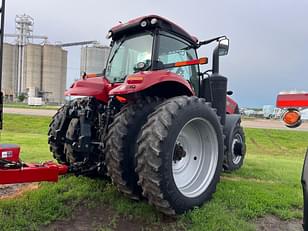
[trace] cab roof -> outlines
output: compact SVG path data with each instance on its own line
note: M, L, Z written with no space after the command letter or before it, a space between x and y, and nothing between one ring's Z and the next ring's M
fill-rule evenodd
M136 34L140 32L149 30L153 30L156 28L172 33L186 40L192 44L193 45L197 45L198 40L196 37L192 36L187 32L179 26L169 20L157 15L150 15L146 16L142 16L131 20L125 23L121 23L116 26L115 26L109 30L109 37L112 37L113 40L116 40L126 35ZM144 20L146 22L146 26L142 27L141 24ZM154 20L152 21L157 21L153 24L151 23L153 18Z

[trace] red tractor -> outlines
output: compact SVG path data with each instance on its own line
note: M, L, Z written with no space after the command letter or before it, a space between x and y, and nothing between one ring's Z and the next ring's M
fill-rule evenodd
M227 55L229 46L227 37L223 36L200 42L180 27L164 18L154 15L137 18L114 27L108 32L108 38L112 38L110 55L103 73L91 75L85 74L81 80L76 81L64 94L75 98L58 110L50 125L48 142L54 156L60 164L46 163L42 165L20 164L17 147L15 149L15 162L7 158L7 152L2 147L0 159L0 179L12 178L4 182L8 183L44 180L48 176L36 177L39 171L53 174L53 178L48 180L56 180L57 175L73 171L75 174L109 176L118 189L129 197L137 200L144 197L164 214L179 214L198 206L210 199L216 188L222 170L229 172L241 168L245 155L245 138L241 123L238 105L228 95L233 93L227 90L227 78L219 74L219 56ZM201 72L199 65L208 63L208 58L198 58L197 51L199 47L214 42L218 43L213 53L211 70ZM23 175L26 169L30 174L26 179Z
M112 39L110 53L105 70L101 74L91 75L84 75L82 80L74 82L64 95L78 97L61 108L53 118L49 132L49 144L54 156L60 163L68 165L76 172L80 174L106 173L121 192L134 199L145 197L162 212L168 214L182 213L209 200L216 187L222 170L232 171L242 166L245 154L245 138L241 123L238 106L227 94L227 79L219 74L219 57L228 54L228 39L224 36L204 41L199 41L174 23L155 15L140 17L114 27L108 32L108 38ZM212 70L201 73L199 65L207 63L208 58L198 58L197 49L214 41L218 41L218 46L214 49Z

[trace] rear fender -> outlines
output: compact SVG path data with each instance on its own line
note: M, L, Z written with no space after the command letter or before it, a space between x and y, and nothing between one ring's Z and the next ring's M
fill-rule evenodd
M152 89L156 86L168 86L166 85L180 87L176 89L181 89L181 95L193 95L195 94L193 89L189 82L182 77L172 72L165 70L161 70L159 71L147 71L141 72L128 76L123 84L111 90L109 93L110 96L115 95L128 95L128 94L144 92L144 91ZM128 80L135 77L140 79L143 81L132 83ZM157 95L165 95L167 92L160 91ZM172 97L173 91L170 92L170 88L166 88L167 89L169 90L168 94ZM174 92L174 96L179 95L179 92ZM165 88L161 88L164 90Z
M232 140L232 134L231 134L234 129L238 123L241 123L241 118L240 114L227 114L226 116L226 120L225 125L223 131L223 132L225 136L225 144L228 148L228 145L230 141L231 138Z

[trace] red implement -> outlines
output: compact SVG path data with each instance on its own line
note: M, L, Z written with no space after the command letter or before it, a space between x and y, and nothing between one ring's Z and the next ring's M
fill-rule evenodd
M0 147L0 184L12 184L16 183L37 182L46 181L57 182L60 175L65 175L68 171L68 166L55 163L51 161L40 164L30 164L22 163L19 159L19 148L17 145L13 145L1 144Z
M308 93L296 93L292 94L288 93L290 94L279 94L277 97L276 106L279 108L301 108L308 107Z

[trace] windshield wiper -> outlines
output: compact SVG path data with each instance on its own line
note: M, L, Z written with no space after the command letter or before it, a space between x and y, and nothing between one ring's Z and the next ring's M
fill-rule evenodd
M123 37L123 38L114 52L108 63L111 63L114 58L116 54L119 50L119 49L124 42L125 41L125 37Z

